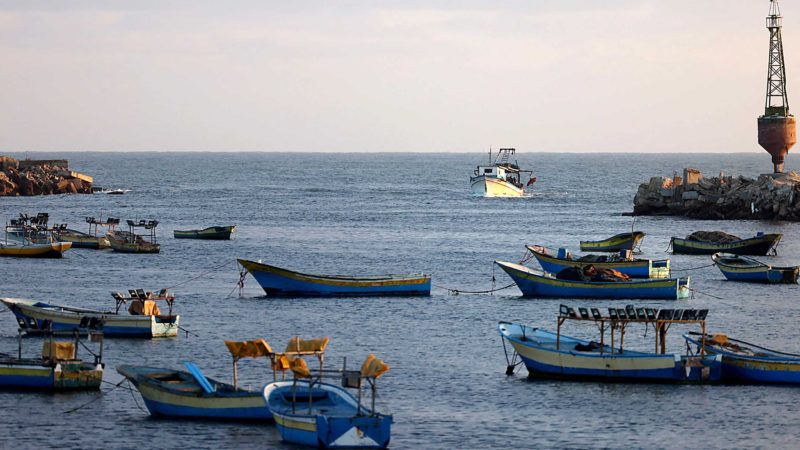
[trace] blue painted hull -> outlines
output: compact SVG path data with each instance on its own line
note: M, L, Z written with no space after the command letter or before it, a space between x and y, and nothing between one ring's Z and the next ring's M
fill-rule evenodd
M676 299L687 298L689 294L689 278L683 279L656 279L634 280L626 282L590 282L561 280L538 273L526 267L511 263L495 261L515 282L525 297L553 298L591 298L614 299Z
M423 275L405 278L379 277L340 277L308 275L246 260L239 260L264 290L269 295L300 296L423 296L430 295L431 285L431 278Z
M145 405L150 413L155 416L175 418L189 418L219 420L267 420L272 419L272 415L266 407L260 408L242 407L244 408L212 408L192 407L159 402L157 401L144 398ZM262 397L258 392L256 396Z
M36 376L14 375L0 375L0 389L13 388L35 389L48 390L54 388L54 378L52 373L48 376Z
M633 278L650 278L650 271L648 266L631 266L619 265L603 264L603 268L611 268L620 272ZM574 261L565 260L556 262L557 261L548 260L537 258L540 265L544 271L554 274L558 273L565 269L575 267L576 265Z
M722 356L722 381L731 383L782 384L800 384L800 356L794 356L783 354L761 347L731 339L732 343L740 344L744 347L751 345L750 349L765 356L744 356L727 351L722 351L716 346L707 341L706 350L709 354L718 354ZM691 338L685 335L687 342L700 347L699 338Z

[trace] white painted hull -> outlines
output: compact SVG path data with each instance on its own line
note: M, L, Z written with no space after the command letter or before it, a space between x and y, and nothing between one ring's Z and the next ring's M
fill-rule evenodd
M504 180L496 178L489 178L481 176L472 179L472 183L471 186L473 195L487 197L522 197L524 194L524 189L518 187Z

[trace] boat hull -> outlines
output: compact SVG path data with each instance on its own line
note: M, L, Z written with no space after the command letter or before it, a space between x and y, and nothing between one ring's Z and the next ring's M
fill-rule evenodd
M762 236L758 236L729 243L717 243L701 241L695 241L674 237L670 240L674 254L703 255L712 255L716 253L727 253L739 255L766 255L776 247L782 238L782 234L767 234Z
M587 341L561 336L559 349L555 345L557 334L506 322L502 322L497 326L501 337L508 342L521 358L531 376L585 380L649 382L709 382L718 381L721 376L721 358L709 356L705 357L684 357L674 354L657 354L627 351L611 354L611 347L605 346L603 354L598 351L586 352L575 350L577 344L588 345Z
M96 330L102 331L105 337L134 337L139 338L172 337L177 335L179 324L180 316L124 316L102 311L81 310L50 305L27 300L0 298L0 302L4 303L14 314L21 329L31 334L44 333L50 331L77 331L83 333Z
M103 365L93 365L81 362L63 362L53 367L32 363L0 361L0 389L15 388L24 389L62 391L99 389L102 381Z
M713 254L712 259L715 264L727 279L733 281L760 283L773 283L796 284L800 273L800 267L774 267L749 258L732 255Z
M56 243L20 245L8 245L0 244L0 256L11 257L48 258L62 258L64 253L72 247L71 242L54 242Z
M581 251L590 252L617 252L621 250L631 250L639 246L642 240L645 236L645 233L637 231L637 232L622 233L600 241L580 241L580 247Z
M610 299L668 299L672 300L688 298L689 294L689 278L651 279L632 280L625 282L589 282L558 279L538 273L521 265L499 261L495 261L515 282L525 297L550 298L587 298Z
M218 240L230 240L232 234L235 229L235 226L220 226L216 227L211 227L200 230L174 230L174 239L195 239Z
M729 383L781 384L800 384L800 356L779 355L773 356L744 356L725 351L719 351L714 345L706 345L706 352L722 356L722 381ZM684 335L687 342L700 347L701 343L697 339ZM730 340L735 343L740 341Z
M276 401L280 396L291 395L293 382L287 381L271 383L264 390L264 396L283 440L290 443L323 448L373 448L378 449L387 448L389 444L392 416L373 414L362 406L360 416L357 410L357 401L351 394L342 388L324 383L315 383L313 390L325 390L339 402L339 410L323 413L316 408L309 412L303 394L309 390L307 381L297 380L296 385L297 406L293 413L291 406L287 407L285 403Z
M160 253L160 244L146 243L137 243L123 242L111 239L110 242L111 247L114 252L125 253Z
M531 247L528 247L544 271L555 274L560 272L565 269L577 267L581 269L590 265L600 269L611 269L616 270L633 278L668 278L670 271L670 260L645 260L602 262L582 261L578 260L558 258L535 250Z
M271 419L272 415L267 407L261 391L253 391L243 390L233 391L232 386L209 379L215 386L227 386L226 391L220 391L209 394L202 391L201 386L182 386L172 389L162 388L159 384L142 375L142 372L159 372L164 374L181 373L189 376L185 372L168 369L147 368L123 365L117 368L118 372L130 380L139 391L150 414L157 417L172 418L246 421L255 420L266 420Z
M248 270L268 295L297 296L430 296L431 282L431 277L423 275L404 277L345 277L309 275L247 260L239 259L239 263Z
M473 195L487 197L522 197L525 193L524 189L520 188L509 182L501 179L482 176L471 178L471 188Z

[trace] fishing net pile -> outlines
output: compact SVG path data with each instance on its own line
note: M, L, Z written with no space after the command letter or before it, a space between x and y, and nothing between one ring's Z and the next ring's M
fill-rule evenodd
M577 267L565 268L556 275L557 279L576 281L614 282L623 282L631 280L629 276L613 269L599 269L592 265L588 265L582 268Z

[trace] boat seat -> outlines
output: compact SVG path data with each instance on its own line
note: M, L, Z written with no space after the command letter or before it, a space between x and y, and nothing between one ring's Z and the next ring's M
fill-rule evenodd
M112 296L115 300L120 301L126 300L125 299L122 293L118 292L112 292Z
M144 290L142 289L136 289L136 293L139 299L146 299L147 297Z
M127 291L129 292L129 294L132 300L138 298L138 295L136 291L137 290L131 289Z

